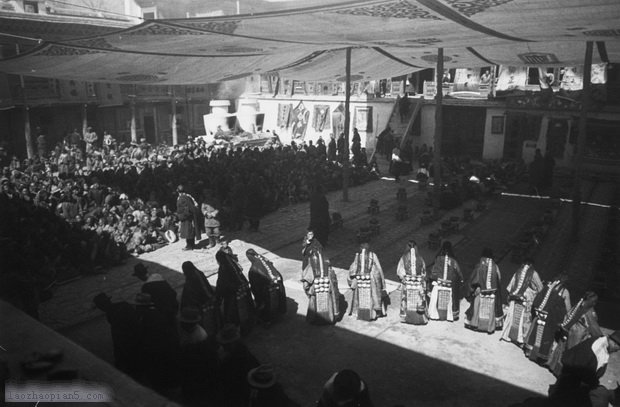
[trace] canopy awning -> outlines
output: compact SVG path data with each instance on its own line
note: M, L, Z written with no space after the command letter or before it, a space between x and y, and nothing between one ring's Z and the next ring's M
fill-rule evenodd
M325 0L322 5L278 12L190 19L154 20L126 29L85 38L45 43L27 53L0 61L0 72L55 78L119 83L187 84L217 82L259 73L277 72L282 76L303 80L327 81L344 79L344 56L346 47L352 47L352 80L362 80L392 77L436 66L438 47L444 48L444 68L479 67L492 65L569 66L582 64L586 41L595 41L599 47L592 62L620 62L620 3L616 0L434 0L374 0L339 2Z

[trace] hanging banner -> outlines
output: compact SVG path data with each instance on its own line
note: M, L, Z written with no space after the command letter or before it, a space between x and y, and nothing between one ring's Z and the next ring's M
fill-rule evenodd
M278 128L288 128L289 126L290 117L292 109L292 104L285 104L281 103L279 104L278 105L278 109L277 124Z
M479 69L464 68L466 69L456 69L454 81L453 80L455 91L478 91L480 83L479 73Z
M328 105L314 105L313 125L312 126L316 131L321 132L330 125L330 110Z
M309 120L310 112L305 106L301 101L293 111L290 123L290 132L292 140L303 141L304 139Z
M99 106L103 107L110 106L119 106L123 104L123 101L120 88L120 85L116 84L106 83L97 83L97 89L96 93L98 97Z
M500 71L497 82L496 89L498 91L505 91L519 89L524 90L527 80L527 67L504 66L500 66Z

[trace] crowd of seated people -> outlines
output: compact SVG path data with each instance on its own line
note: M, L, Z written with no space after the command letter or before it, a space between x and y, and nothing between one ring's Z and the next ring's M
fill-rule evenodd
M151 146L143 138L140 143L93 146L87 150L83 145L66 140L32 158L24 159L8 156L4 148L0 148L0 204L4 210L0 229L0 261L12 267L4 268L4 276L20 274L22 270L30 270L37 275L49 274L42 283L86 273L91 273L119 263L129 255L152 251L168 243L166 231L176 232L177 224L175 186L182 182L200 204L208 195L220 209L222 228L241 229L250 210L262 216L292 202L307 201L312 183L321 182L329 191L341 188L343 164L328 159L324 151L307 144L273 145L260 149L217 149L198 138L176 146ZM352 164L350 185L357 185L375 178L367 167Z

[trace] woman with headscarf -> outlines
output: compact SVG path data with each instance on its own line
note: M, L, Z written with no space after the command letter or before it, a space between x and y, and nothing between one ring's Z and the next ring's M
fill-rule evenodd
M417 325L424 325L428 323L428 311L427 286L426 265L424 260L418 251L415 240L409 240L405 250L398 263L397 268L397 275L401 281L401 292L400 317L401 322Z
M567 278L567 274L562 274L554 280L548 283L536 296L532 304L532 322L524 343L525 354L529 359L538 363L543 363L549 360L556 332L571 307L570 295L565 285Z
M219 313L217 312L215 291L203 273L190 261L187 261L182 264L182 270L185 277L185 283L181 297L181 309L190 308L195 308L201 311L201 325L209 336L216 334L219 326Z
M231 323L240 327L240 331L244 334L249 332L253 323L254 309L254 304L248 281L244 275L241 268L232 255L222 250L218 250L216 257L219 266L216 287L216 297L222 313L224 323Z
M447 320L451 322L459 320L460 314L460 291L463 281L463 277L458 263L453 252L451 242L445 241L436 257L430 273L430 279L432 282L432 288L430 296L429 311L429 318L435 320Z
M259 254L253 249L247 249L246 254L251 263L251 267L248 273L251 290L254 296L258 316L266 323L272 322L278 315L282 315L286 313L286 294L281 273L274 267L273 263L263 256Z
M323 255L322 251L318 250L313 250L308 259L308 263L302 272L301 280L305 292L308 298L308 308L306 317L306 321L312 324L334 324L341 318L339 305L340 297L337 278L327 259Z
M542 281L533 266L533 261L530 259L526 259L521 267L513 276L507 288L508 292L509 307L506 316L506 322L503 330L501 339L513 342L520 346L523 345L525 336L529 329L531 322L531 309L532 303L537 293L541 291L543 287Z
M598 323L598 318L594 308L598 302L598 298L597 294L591 291L587 291L577 304L571 308L564 318L557 331L548 364L551 371L558 377L562 370L562 357L564 352L572 348L590 338L597 338L604 335Z
M475 330L492 333L496 330L501 329L503 325L503 316L501 292L501 277L499 269L493 258L493 254L492 250L488 248L484 248L480 259L478 263L471 274L467 288L468 292L466 296L470 298L470 307L466 312L466 316L465 327Z

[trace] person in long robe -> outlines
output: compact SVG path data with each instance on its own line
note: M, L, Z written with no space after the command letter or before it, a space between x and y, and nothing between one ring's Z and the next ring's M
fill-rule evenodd
M339 291L337 278L334 271L328 261L320 250L313 250L308 260L308 264L302 272L301 281L305 292L308 298L308 305L306 321L312 324L322 325L323 324L334 324L341 319L340 300L341 295Z
M528 258L512 277L507 287L509 304L501 339L514 343L520 346L523 345L525 338L531 324L531 309L533 301L536 296L543 288L543 284L538 274L533 266L533 261Z
M370 321L375 320L386 315L386 311L383 305L383 299L387 296L384 274L377 255L371 250L368 242L362 242L349 269L348 282L353 291L352 304L351 311L355 311L358 319Z
M526 356L531 360L540 363L548 362L554 341L555 335L559 327L571 306L570 295L565 286L567 276L563 274L555 280L546 285L537 295L534 300L532 306L532 323L525 340L524 348Z
M433 320L446 320L451 322L458 321L460 317L460 311L461 289L463 281L463 276L458 263L453 252L452 245L450 241L444 241L432 267L430 275L431 286L432 286L429 305L429 317Z
M310 220L309 229L311 229L315 232L315 237L324 248L327 245L331 220L329 212L329 203L326 197L322 186L318 185L315 188L310 198Z
M181 300L181 309L188 308L194 308L199 310L201 319L200 324L209 336L215 335L220 324L215 291L202 271L200 271L191 261L187 261L182 264L182 270L185 277L185 284L182 291Z
M248 280L243 273L241 268L232 255L222 250L218 250L216 257L219 266L218 271L218 278L216 284L216 297L221 310L223 323L231 323L239 326L242 334L248 333L251 329L253 323L254 311L254 304Z
M187 193L183 185L179 185L177 188L178 197L176 202L177 208L177 215L180 221L180 231L179 229L180 238L186 239L186 245L182 250L194 250L196 247L196 241L200 241L203 228L203 218L197 203L195 199L191 195Z
M562 367L562 357L565 351L569 350L585 340L593 337L597 338L604 335L598 323L598 318L594 308L598 300L598 296L593 291L587 291L584 295L569 311L566 315L556 334L555 340L548 363L550 370L557 376L561 373Z
M468 291L467 297L471 299L470 306L466 313L466 317L465 326L474 330L492 333L496 330L501 329L503 324L503 317L501 287L501 277L499 268L493 259L493 253L490 248L485 248L482 253L481 258L471 274L467 287Z
M306 235L302 244L302 271L306 269L310 257L314 251L318 251L323 252L323 246L315 236L314 230L308 227Z
M400 318L401 322L417 325L423 325L427 324L429 319L428 314L427 282L426 265L424 260L418 251L415 240L409 240L397 266L397 275L401 283L401 291Z
M248 274L250 287L254 297L257 312L260 319L266 323L272 323L277 317L286 313L286 293L281 273L274 267L273 263L264 256L259 254L253 249L248 249L245 253L251 264Z

